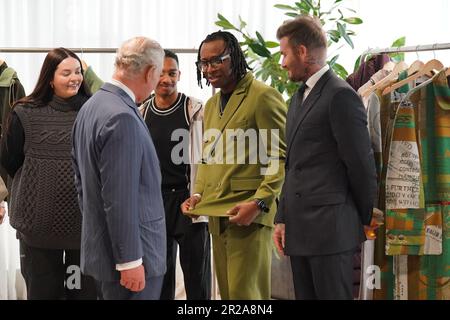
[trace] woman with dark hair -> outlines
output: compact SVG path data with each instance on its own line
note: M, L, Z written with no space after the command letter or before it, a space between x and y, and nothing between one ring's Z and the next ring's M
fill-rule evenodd
M71 130L78 112L91 95L84 81L81 61L74 52L64 48L57 48L50 51L45 58L36 86L32 93L15 103L2 139L0 162L13 179L10 191L10 223L16 230L20 243L21 271L26 283L28 299L96 299L95 283L92 278L81 275L80 266L81 215L78 203L71 160Z

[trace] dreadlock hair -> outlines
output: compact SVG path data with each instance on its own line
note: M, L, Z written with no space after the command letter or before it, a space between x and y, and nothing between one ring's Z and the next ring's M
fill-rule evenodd
M252 70L247 63L245 57L241 48L238 41L234 35L229 32L225 31L218 31L208 35L202 42L199 47L198 52L197 61L201 61L200 52L202 47L204 43L212 42L218 40L223 40L225 43L225 48L229 50L231 64L232 76L238 80L242 78L247 72L247 70ZM202 71L197 68L197 78L198 84L202 89ZM209 87L210 82L206 79L206 83Z

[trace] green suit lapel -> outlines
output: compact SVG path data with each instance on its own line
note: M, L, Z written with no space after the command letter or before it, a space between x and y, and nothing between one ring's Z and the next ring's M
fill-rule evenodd
M231 97L226 106L222 118L218 117L220 100L220 95L216 95L214 111L217 115L213 115L213 119L219 118L217 122L213 120L211 128L216 127L220 131L222 135L227 126L232 119L234 115L241 105L246 96L247 96L248 90L254 78L252 74L249 71L238 83ZM215 141L213 147L211 148L211 152L214 152L217 144L220 140L220 136ZM208 159L212 155L208 154Z
M253 76L251 73L247 73L239 82L226 106L223 115L219 121L218 129L223 132L227 126L227 125L232 118L235 113L239 108L241 106L242 102L247 95L248 89L253 80ZM217 101L217 103L220 103L220 97Z

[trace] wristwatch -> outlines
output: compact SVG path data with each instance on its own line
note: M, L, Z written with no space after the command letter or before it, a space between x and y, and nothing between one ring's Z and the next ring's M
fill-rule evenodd
M258 207L261 211L261 213L265 213L269 212L269 208L266 205L264 201L265 200L259 199L254 199L254 200Z

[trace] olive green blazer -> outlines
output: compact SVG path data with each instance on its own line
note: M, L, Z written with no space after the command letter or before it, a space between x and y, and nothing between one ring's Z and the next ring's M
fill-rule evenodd
M220 216L225 216L227 211L239 203L249 201L256 198L264 200L270 211L259 215L254 222L273 227L273 222L276 209L276 199L280 192L284 179L284 167L286 147L285 136L285 128L287 109L286 105L280 93L276 90L255 79L249 71L239 82L228 102L221 117L220 114L220 92L209 99L205 106L202 162L199 166L194 188L194 192L202 194L202 200L192 212L199 215ZM218 218L210 218L210 229L212 233L218 225Z

